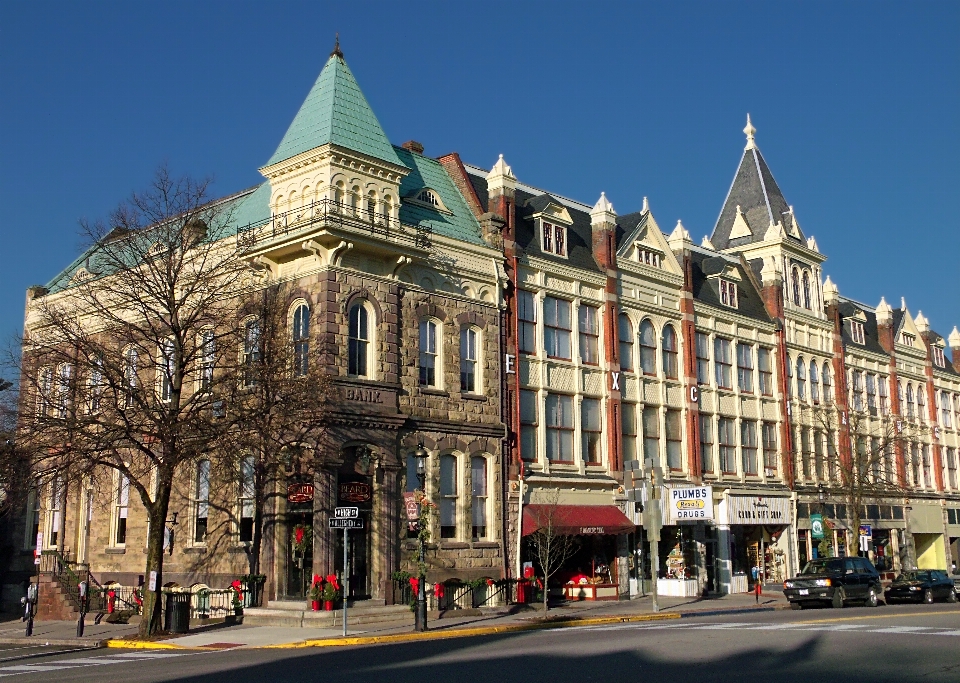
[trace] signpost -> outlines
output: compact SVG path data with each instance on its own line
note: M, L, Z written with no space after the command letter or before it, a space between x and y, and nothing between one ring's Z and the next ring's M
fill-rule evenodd
M363 519L359 518L359 507L335 507L334 516L328 519L329 529L343 529L343 571L342 575L343 593L343 607L342 630L343 637L347 635L347 627L348 607L347 602L349 578L348 561L348 529L364 529Z

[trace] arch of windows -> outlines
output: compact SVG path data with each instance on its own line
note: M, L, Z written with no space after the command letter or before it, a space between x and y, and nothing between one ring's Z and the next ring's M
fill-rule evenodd
M663 329L662 338L662 362L664 374L667 378L674 379L678 378L678 348L677 335L672 325L665 325Z
M633 371L634 367L633 362L633 353L634 341L632 327L629 317L626 313L620 313L618 321L618 329L620 368L624 371Z
M811 399L815 405L820 403L820 387L818 373L818 367L815 360L810 360L810 372L809 376L810 382L810 391Z
M648 375L656 375L656 367L657 342L655 330L652 323L649 319L645 319L640 323L639 334L640 358L640 368L643 374Z
M300 303L295 305L292 318L293 367L294 375L302 377L308 373L309 357L309 340L310 310L306 303Z
M825 361L822 367L823 401L828 404L832 402L833 398L832 394L831 377L829 362Z
M348 315L348 375L356 377L369 378L373 376L371 354L373 338L373 314L367 301L358 301L350 307Z
M797 398L801 400L806 400L806 365L803 357L798 357L796 366L797 378Z
M442 375L440 348L442 344L442 323L438 320L431 318L420 321L419 327L419 384L424 387L439 388L441 383Z
M799 269L795 265L792 270L793 298L795 305L800 306L801 304L800 281L800 274Z

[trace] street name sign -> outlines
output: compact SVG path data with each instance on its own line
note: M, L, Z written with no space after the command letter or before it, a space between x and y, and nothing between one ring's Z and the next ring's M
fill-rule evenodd
M355 518L359 518L359 507L335 507L335 518L342 519Z
M364 523L362 519L342 518L331 518L328 520L330 529L364 529Z

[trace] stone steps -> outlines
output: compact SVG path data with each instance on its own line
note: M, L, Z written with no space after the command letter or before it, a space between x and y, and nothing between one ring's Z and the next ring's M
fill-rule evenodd
M333 611L313 611L305 608L304 604L299 602L281 605L274 605L275 601L270 601L267 608L248 608L244 610L244 625L316 628L333 628L342 625L342 609ZM377 624L401 626L414 623L414 615L407 605L393 605L389 606L377 605L352 607L348 605L348 625ZM293 607L293 604L299 605L299 609Z

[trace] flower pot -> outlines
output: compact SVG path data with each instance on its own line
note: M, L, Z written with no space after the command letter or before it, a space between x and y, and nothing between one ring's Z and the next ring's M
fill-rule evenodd
M312 610L315 611L319 611L320 609L320 601L318 600L313 600L312 603Z
M333 611L334 607L334 602L331 600L328 600L324 601L324 610L327 611Z

